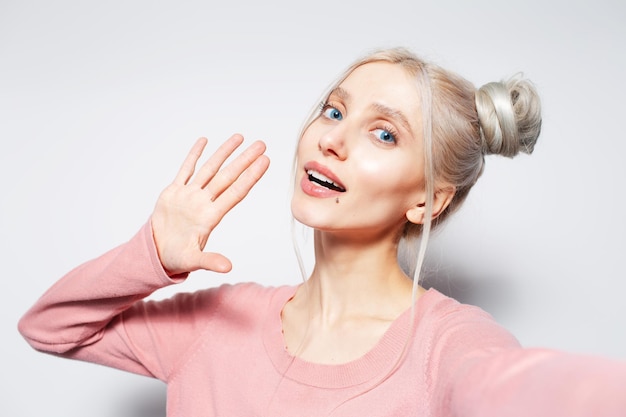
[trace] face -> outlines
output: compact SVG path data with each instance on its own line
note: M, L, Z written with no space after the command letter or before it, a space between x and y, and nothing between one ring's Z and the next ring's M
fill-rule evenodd
M338 87L333 90L324 104L320 115L305 131L298 145L295 189L292 201L292 211L295 218L302 223L319 230L349 232L374 235L397 233L407 220L406 212L424 201L423 160L419 97L415 82L401 66L389 63L377 62L365 64L355 69Z

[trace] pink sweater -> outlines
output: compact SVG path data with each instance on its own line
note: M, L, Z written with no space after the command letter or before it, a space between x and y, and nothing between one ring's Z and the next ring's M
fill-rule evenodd
M150 226L146 225L133 239L98 258L80 266L61 279L29 310L19 323L19 330L35 349L71 358L89 361L161 379L167 383L167 411L169 417L232 416L369 416L496 417L539 416L626 416L626 364L619 361L546 350L521 349L516 340L486 313L475 307L461 304L431 289L419 299L416 312L417 324L403 361L389 374L405 343L410 321L409 310L400 316L371 351L357 360L337 366L310 363L291 356L284 347L280 315L283 306L295 292L295 287L266 288L255 284L227 285L158 301L140 301L157 289L183 280L169 278L163 271L154 246Z

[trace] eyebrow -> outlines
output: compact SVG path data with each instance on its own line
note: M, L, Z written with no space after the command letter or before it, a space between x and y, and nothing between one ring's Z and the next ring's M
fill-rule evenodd
M381 104L379 103L374 103L372 106L375 110L389 118L394 119L399 121L408 132L413 132L407 118L403 113L397 110Z
M406 116L400 111L387 106L380 103L374 103L371 107L378 112L391 119L397 120L407 131L412 132L411 127ZM342 101L349 101L351 96L346 90L339 86L332 90L328 97L335 95L339 97Z

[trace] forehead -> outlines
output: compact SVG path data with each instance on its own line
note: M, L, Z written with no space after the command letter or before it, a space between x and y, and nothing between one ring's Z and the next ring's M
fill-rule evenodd
M361 105L365 106L380 105L392 108L405 114L413 123L419 117L420 103L420 97L415 78L404 68L400 65L386 62L372 62L357 67L338 87L346 93L353 102L352 105Z

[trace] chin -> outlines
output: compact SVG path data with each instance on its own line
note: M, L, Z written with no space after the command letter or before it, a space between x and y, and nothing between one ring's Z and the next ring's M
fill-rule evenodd
M324 213L318 208L313 207L311 204L305 205L299 203L295 203L292 199L291 211L292 217L298 222L306 226L314 229L325 230L331 228L332 219L328 219Z
M291 213L293 218L298 222L309 227L315 227L315 214L296 206L292 202L291 209Z

